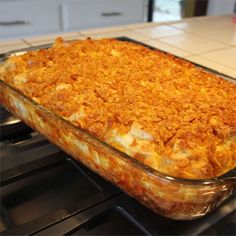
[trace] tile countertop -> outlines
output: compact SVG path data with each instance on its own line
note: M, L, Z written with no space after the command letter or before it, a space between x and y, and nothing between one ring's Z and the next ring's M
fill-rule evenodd
M53 42L57 36L62 36L65 40L78 39L82 39L87 37L96 38L102 38L124 36L128 37L165 51L215 70L233 77L236 78L236 24L233 23L232 16L227 15L225 16L210 16L189 18L179 21L172 22L154 23L155 22L128 25L113 27L100 28L84 30L79 32L73 32L58 34L54 34L42 36L28 37L16 40L0 41L0 54L11 50L29 47Z

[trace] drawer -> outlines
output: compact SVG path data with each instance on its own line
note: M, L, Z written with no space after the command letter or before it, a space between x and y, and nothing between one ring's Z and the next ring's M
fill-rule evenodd
M9 37L30 35L31 34L40 33L55 32L60 30L60 23L59 16L60 18L59 9L59 4L54 3L49 1L30 1L26 0L24 1L8 1L0 2L0 38L3 39Z
M63 30L80 30L86 28L106 26L135 23L144 22L144 14L146 5L144 0L89 0L69 0L64 2L62 6L63 24Z

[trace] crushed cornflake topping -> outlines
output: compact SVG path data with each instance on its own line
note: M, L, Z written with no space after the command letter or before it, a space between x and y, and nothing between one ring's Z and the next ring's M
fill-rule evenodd
M190 63L158 51L152 50L137 44L110 39L95 40L89 39L70 42L66 43L59 37L51 48L34 51L18 56L13 56L8 60L16 66L7 67L3 77L5 81L50 110L125 152L127 147L122 143L126 139L131 141L128 148L133 148L132 156L150 166L170 175L189 178L208 178L219 175L236 166L236 84L220 78L201 69ZM119 139L112 138L115 129L119 134Z

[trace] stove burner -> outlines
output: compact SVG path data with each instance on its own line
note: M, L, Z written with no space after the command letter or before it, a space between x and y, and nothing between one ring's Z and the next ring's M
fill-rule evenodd
M10 142L15 142L19 140L19 139L23 139L32 132L32 129L31 129L21 121L13 116L6 110L2 107L0 107L0 127L1 133L0 140L3 141L8 139L12 141Z
M32 130L19 120L13 117L1 107L0 134L0 146L1 150L0 161L1 170L0 175L0 198L1 202L0 215L0 235L7 235L129 235L188 235L192 236L203 235L235 235L236 203L236 193L211 213L199 219L191 221L178 221L165 218L153 212L130 197L79 163L72 159L54 145Z
M1 113L0 120L0 126L1 126L9 125L18 123L22 122L18 119L12 116L8 111L1 107L0 108L0 115Z

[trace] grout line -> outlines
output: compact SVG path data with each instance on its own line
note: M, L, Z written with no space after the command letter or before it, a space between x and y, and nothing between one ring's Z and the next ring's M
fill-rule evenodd
M86 34L79 32L82 36L91 37L99 35L103 35L105 36L107 34L120 33L125 32L134 34L134 36L141 37L145 37L148 39L137 40L141 42L142 42L150 40L151 40L153 39L148 36L138 33L135 32L131 30L122 30L124 31L121 31L117 32L119 31L108 32L100 33L90 34ZM131 36L130 36L130 38L135 38ZM119 35L122 36L122 35L123 34ZM124 34L123 36L125 36ZM118 35L117 37L119 37Z
M133 29L135 30L130 30L134 33L137 34L150 38L150 40L158 40L159 38L163 39L161 38L173 37L181 34L183 32L174 34L163 36L152 37L147 35L147 34L139 32L136 32L137 29Z
M215 39L216 38L212 39L214 38L200 33L194 33L196 32L192 33L197 36L200 36L210 40L213 41L220 43L222 43L226 44L230 46L231 46L235 45L233 44L232 43L221 40Z
M74 32L79 36L85 36L83 34L79 32Z
M191 63L195 63L206 68L208 68L216 71L222 73L231 77L235 77L236 79L235 75L236 77L236 70L233 70L233 69L221 64L214 62L212 63L216 64L212 66L213 65L208 65L205 63L204 63L197 61L193 60L195 61L193 61L187 58L185 59L187 60ZM201 58L199 59L203 59L207 60L207 59L199 57ZM209 62L212 62L212 61L209 60ZM230 72L228 71L229 69L230 71Z
M210 53L220 51L226 49L232 48L232 46L228 45L224 45L227 47L221 48L216 49L203 52L194 54L195 55L197 56L202 55L208 53Z
M3 40L0 41L0 46L3 47L15 46L20 44L24 43L24 40L21 38L20 38L16 40L13 40L13 43L10 39L10 43L6 43L9 41L7 39ZM14 41L18 41L19 42L14 42Z
M212 60L212 59L205 58L202 56L198 56L201 58L205 60L207 60L214 63L222 66L232 70L236 72L236 69L232 67L227 65L228 66L220 64L219 63Z
M143 36L151 40L153 39L153 38L147 35L137 32L133 31L135 30L129 29L131 30L127 30L134 34L136 34L139 38L139 36Z
M123 27L127 30L143 29L148 28L156 27L164 25L169 25L170 22L166 21L167 22L145 22L142 24L143 23L131 24L127 25L123 25ZM140 26L134 26L138 24ZM131 26L133 25L133 27Z
M182 30L189 33L195 33L195 30L191 30L191 27L189 31L189 29L186 29L176 26L173 25L177 23L173 23L173 24L168 25L171 26L177 29ZM216 30L219 30L229 29L233 28L233 27L229 25L227 26L217 26ZM199 23L203 23L204 25L204 21L202 22L196 22ZM214 30L210 30L212 31L210 32L215 31L215 29ZM182 23L186 23L184 22L179 22ZM209 28L213 28L211 27L213 26L209 27ZM205 32L201 33L204 34L204 33Z
M220 64L216 62L206 58L202 57L202 54L218 51L222 50L223 49L227 49L232 47L230 46L228 46L224 48L218 49L207 51L203 53L193 53L179 47L174 46L168 43L160 41L157 39L155 40L159 41L161 43L167 44L167 45L177 49L179 49L187 53L191 53L189 55L185 56L180 56L184 59L188 60L188 57L190 57L194 56L199 57L205 60L207 60L214 63L227 68L230 69L235 70L232 67ZM23 42L28 45L31 46L33 46L30 42L26 41L27 40L23 38L22 41ZM86 35L80 32L75 32L80 36L89 37L89 35ZM154 41L155 39L151 38L145 42L149 43L147 42L151 41ZM163 50L162 49L157 47L157 49ZM132 32L134 31L130 30L128 30ZM173 55L175 56L174 53ZM136 34L138 34L137 32ZM141 35L140 33L139 35ZM17 43L16 45L18 45Z
M185 33L190 34L194 34L192 35L199 36L204 37L204 38L209 40L214 41L221 43L226 43L230 45L232 45L232 44L228 42L228 43L224 41L219 40L211 38L212 37L205 35L207 34L195 32L194 30L187 30L179 28L173 25L169 25L175 28L176 29L178 29ZM217 30L228 29L232 28L228 26L223 27L221 28L222 27L217 28Z
M78 32L80 35L86 37L91 37L89 35L79 32Z
M136 32L137 29L141 29L143 28L138 28L132 29L126 28L124 25L124 31L128 31L136 34L142 36L144 36L150 39L150 40L154 39L153 40L160 38L170 37L178 34L171 35L165 36L160 36L156 38L151 37L143 33ZM79 32L74 32L76 33L80 36L86 36L86 37L90 35L107 34L111 34L115 32L122 32L122 30L118 31L114 31L95 33L90 34L86 34ZM178 28L170 24L169 26L174 27L172 28L177 28L179 30L183 33L192 33L197 36L202 36L207 39L211 39L212 40L211 38L201 34L202 33L197 33L188 31L181 29ZM23 39L24 42L30 45L32 44L25 39ZM218 40L214 40L217 42L223 43L227 43L226 42ZM227 44L231 46L233 44ZM151 26L150 26L151 29L153 27ZM145 28L149 28L150 27L145 27Z
M196 22L204 24L205 21L213 20L217 18L219 19L224 17L227 16L232 16L230 15L220 15L222 16L218 16L206 17L206 19L195 17L190 20L187 19L189 18L184 19L184 18L177 21L155 22L153 22L149 25L145 25L143 28L140 23L140 27L134 28L130 28L132 24L128 26L124 25L119 26L122 28L118 31L117 30L113 31L110 31L106 32L104 27L104 32L100 32L89 34L82 33L79 31L80 32L75 32L78 36L85 37L90 37L101 34L111 34L119 32L126 31L134 34L136 37L143 36L147 38L146 40L140 40L140 42L145 42L154 41L156 40L158 42L163 43L169 46L183 51L184 52L188 53L190 54L181 58L188 59L188 57L190 57L195 56L224 67L229 69L234 70L234 68L230 66L223 65L210 59L204 58L203 55L207 53L215 52L220 51L225 49L234 48L236 45L228 43L227 42L216 39L211 38L203 33L199 33L194 31L185 30L172 25L174 24L183 23L187 23ZM143 33L137 32L135 31L141 29L157 27L163 25L167 25L179 30L180 31L184 34L192 34L198 37L201 37L205 39L224 44L224 47L220 48L199 53L193 53L189 51L175 45L170 44L164 41L158 40L166 38L178 36L179 34L168 35L166 36L151 37ZM27 41L28 40L24 38L22 39L18 39L21 40L23 44L24 43L29 46L33 46L33 44ZM216 29L220 30L230 28L229 26L220 26ZM5 45L8 46L16 46L20 44L21 43L16 43L18 44ZM86 31L88 30L89 31L91 29L85 29ZM44 35L39 35L40 38ZM4 42L8 40L4 40L3 42ZM93 30L92 28L91 31ZM46 35L49 36L51 35Z
M187 56L192 55L196 55L191 52L187 51L186 50L179 47L174 46L166 42L163 42L157 39L156 40L161 43L167 44L167 45L172 47L183 51L190 54ZM154 39L149 40L152 41L156 39ZM158 49L158 48L157 47L157 49Z
M32 47L33 45L24 38L23 37L22 41L29 46Z
M222 66L228 69L230 69L236 72L235 68L232 68L232 67L220 64L219 63L207 58L202 57L202 55L200 54L194 54L196 55L191 55L193 56L200 57L198 58L203 59L216 64L220 66ZM190 57L192 56L188 56L186 57Z
M78 32L78 33L83 34L85 34L87 30L88 32L91 31L98 31L94 33L89 33L90 35L95 34L99 34L112 33L126 31L126 30L123 25L119 25L121 26L114 26L114 28L117 28L112 30L111 28L113 27L109 26L111 27L104 27L92 28L84 29Z
M226 46L221 48L215 49L211 49L213 50L206 51L199 53L194 53L187 50L181 48L177 46L174 46L175 47L183 50L187 52L192 53L195 55L203 54L211 52L218 51L225 49L227 49L233 47L234 47L234 46L226 44L223 45ZM160 41L170 45L173 46L172 44L166 43L168 42L162 41L160 39ZM169 37L173 37L174 35L173 36L169 36ZM164 37L160 38L163 39L163 38Z

